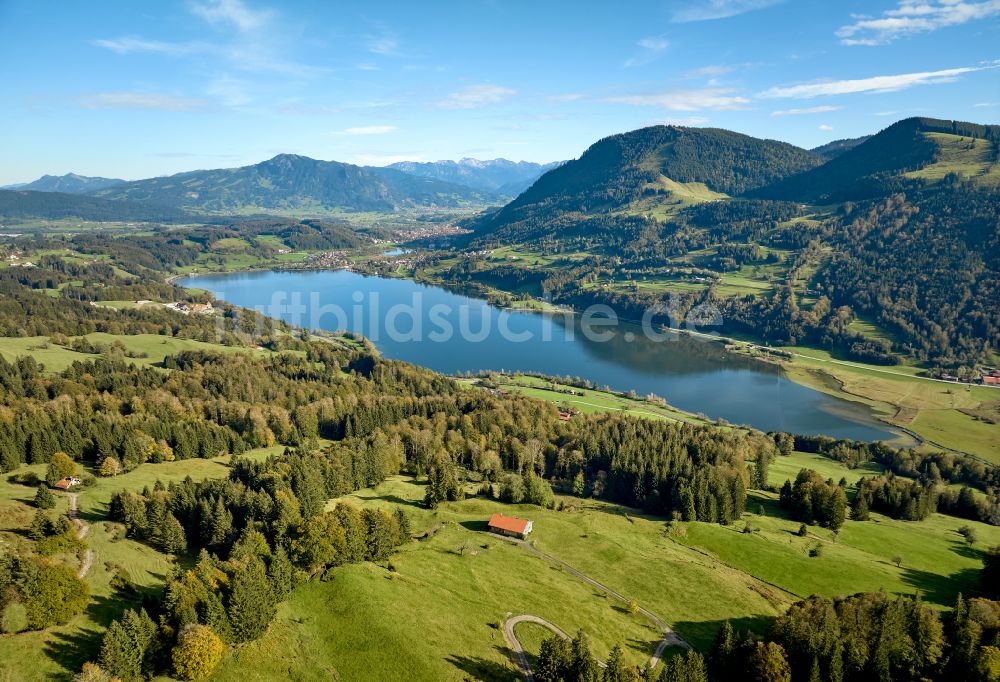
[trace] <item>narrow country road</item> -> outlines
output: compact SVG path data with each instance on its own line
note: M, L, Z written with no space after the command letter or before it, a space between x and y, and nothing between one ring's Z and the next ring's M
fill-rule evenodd
M540 617L528 614L509 617L503 624L503 635L515 653L518 663L527 682L534 682L533 674L527 659L527 655L515 633L516 625L526 622L538 624L548 629L565 640L572 639L567 633L550 622ZM597 663L602 669L607 667L605 663L598 660Z
M526 614L509 618L503 625L503 632L516 657L526 682L533 682L534 678L522 646L514 634L514 626L522 622L533 622L544 626L564 638L569 639L567 634L554 625L537 616ZM558 559L539 550L526 541L502 536L498 536L542 559L556 566L580 580L625 604L630 603L628 598ZM651 657L648 667L654 669L661 659L664 651L669 646L675 646L690 650L691 646L664 621L640 605L638 611L664 633L662 638Z
M68 493L69 501L69 516L77 530L77 538L83 540L89 532L90 526L78 519L78 493ZM88 547L85 549L78 572L78 578L83 579L89 571L93 562L93 550Z

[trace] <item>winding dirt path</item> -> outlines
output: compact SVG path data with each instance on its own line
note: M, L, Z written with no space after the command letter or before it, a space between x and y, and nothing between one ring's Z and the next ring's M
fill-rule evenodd
M78 518L78 493L67 493L69 500L69 516L77 530L77 538L83 540L89 532L90 526L86 524ZM88 548L85 549L78 572L78 578L83 579L92 567L94 554L92 549Z
M565 639L571 639L566 633L551 623L537 616L526 614L509 618L502 626L504 636L514 653L526 682L534 682L533 674L522 646L514 633L514 627L520 622L533 622L546 627ZM582 581L627 605L631 601L621 594L556 558L539 550L526 541L502 536L498 536L540 558L553 564ZM691 646L664 621L640 605L638 612L648 619L663 632L663 638L658 644L647 665L651 669L656 667L661 659L664 651L670 645L690 650Z

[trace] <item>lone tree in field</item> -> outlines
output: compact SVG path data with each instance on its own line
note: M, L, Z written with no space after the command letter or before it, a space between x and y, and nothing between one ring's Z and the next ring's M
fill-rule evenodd
M177 646L173 649L172 658L175 673L181 680L197 680L208 676L215 670L222 658L225 648L223 643L211 628L205 625L191 625L184 629L179 636Z
M118 459L112 456L107 456L102 462L99 471L100 475L104 477L114 477L121 473L122 469L122 466Z
M56 501L55 497L49 488L43 485L40 485L37 490L33 502L36 508L43 510L48 510L53 509L56 505Z
M54 485L57 481L74 476L77 470L77 465L69 455L64 452L57 452L52 455L46 473L46 480L50 485Z
M902 556L900 555L896 555L892 557L892 562L898 567L896 568L900 567L904 560Z

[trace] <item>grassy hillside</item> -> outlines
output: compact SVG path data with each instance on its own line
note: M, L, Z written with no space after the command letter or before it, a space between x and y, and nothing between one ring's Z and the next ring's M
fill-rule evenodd
M983 177L993 182L994 175L989 174L997 159L997 146L1000 142L1000 127L925 118L909 118L898 122L820 166L751 192L752 196L819 203L870 198L891 191L900 179L937 181L952 171L966 177Z

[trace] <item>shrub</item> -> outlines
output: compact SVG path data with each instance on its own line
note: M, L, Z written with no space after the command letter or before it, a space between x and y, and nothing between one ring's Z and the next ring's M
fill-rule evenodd
M203 678L211 674L220 662L225 648L221 640L210 627L203 625L192 625L183 630L179 636L177 646L173 649L172 657L175 674L182 680L195 680Z
M18 602L12 602L5 607L0 615L0 630L6 634L15 634L28 628L28 622L27 611L24 605Z

